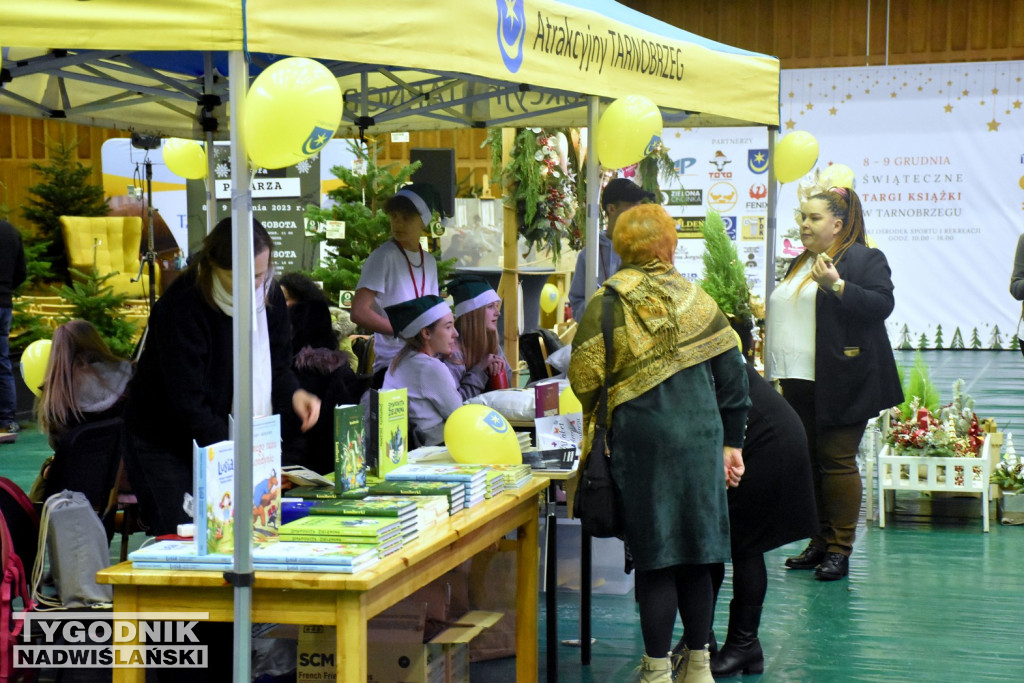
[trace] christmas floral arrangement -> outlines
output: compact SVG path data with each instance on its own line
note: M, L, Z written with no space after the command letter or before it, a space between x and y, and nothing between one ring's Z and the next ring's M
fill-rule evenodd
M904 412L899 406L890 410L890 428L886 439L895 454L940 457L977 457L984 440L984 432L977 416L974 412L974 400L963 392L964 380L958 379L953 385L954 398L952 403L935 411L923 406L920 396L912 396Z
M582 234L574 218L577 208L575 175L569 163L568 140L563 132L549 133L539 128L527 128L519 131L516 136L510 162L503 170L503 176L508 183L517 212L520 234L531 249L549 249L557 263L560 256L563 237L572 249L579 249L582 245ZM498 151L492 162L500 160L500 137L493 135L489 138L493 155Z
M1019 493L1024 493L1024 464L1015 452L1011 433L1007 432L1002 458L993 470L990 476L990 482L997 485L1004 491Z

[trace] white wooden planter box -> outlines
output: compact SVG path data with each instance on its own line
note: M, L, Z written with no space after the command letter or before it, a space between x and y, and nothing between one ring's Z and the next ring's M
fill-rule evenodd
M987 434L979 457L969 458L943 457L929 457L909 455L893 455L887 444L878 455L878 469L875 475L877 483L879 526L885 527L885 491L915 491L969 493L981 494L983 530L989 532L989 516L990 494L989 478L991 470L991 436Z

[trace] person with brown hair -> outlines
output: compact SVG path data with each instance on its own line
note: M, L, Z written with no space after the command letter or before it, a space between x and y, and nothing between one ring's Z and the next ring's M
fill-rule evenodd
M458 384L459 392L463 399L474 397L491 388L506 388L494 386L494 379L504 372L506 385L511 369L500 347L497 324L501 311L501 300L493 288L481 277L470 275L458 275L447 283L446 287L454 302L455 326L459 336L453 341L451 354L444 357L444 361Z
M885 322L894 308L893 283L885 254L867 246L861 201L852 188L835 187L807 198L800 206L801 239L806 250L795 259L782 282L773 290L767 308L766 377L778 381L783 395L804 423L812 464L819 529L803 552L786 560L787 568L799 570L815 569L818 580L833 581L847 576L863 489L855 457L868 420L904 399Z
M177 525L192 521L181 505L185 494L192 490L192 441L203 447L229 438L228 415L232 412L234 355L232 287L232 226L230 217L220 221L206 237L185 272L173 282L152 309L146 341L131 387L125 413L127 437L125 461L129 479L153 535L177 533ZM253 321L252 356L253 416L295 411L304 432L318 422L320 399L301 389L291 369L291 335L285 298L272 275L272 239L259 221L253 220L253 227L255 310Z
M94 326L86 320L73 319L57 327L54 331L42 389L36 404L36 410L40 432L47 436L51 448L56 450L61 438L73 428L81 424L103 420L117 416L121 413L132 371L130 362L113 354ZM42 504L47 488L60 490L71 482L47 482L51 457L43 463L39 475L29 491L29 499Z
M585 430L584 454L590 450L598 398L605 382L608 388L608 443L612 478L619 493L626 545L636 571L635 584L645 651L641 664L641 681L664 683L672 681L671 640L677 611L682 620L686 639L681 666L687 683L711 683L708 639L713 610L712 564L730 560L729 516L726 487L739 485L743 470L742 446L749 402L746 371L730 325L718 306L701 288L683 278L672 264L677 239L674 221L660 205L642 205L624 211L618 219L612 243L624 266L607 280L588 305L574 340L569 371L570 384L583 406ZM605 292L614 291L612 306L614 348L610 350L611 374L606 376L606 352L602 330Z

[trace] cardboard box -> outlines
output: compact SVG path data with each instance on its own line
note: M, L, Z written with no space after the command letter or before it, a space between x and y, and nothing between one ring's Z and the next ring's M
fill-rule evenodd
M371 620L368 625L367 668L369 683L469 683L469 661L468 642L482 631L498 622L503 615L499 612L474 611L465 614L427 643L423 642L427 619L427 604L403 601ZM297 657L297 683L336 681L336 631L334 626L302 626L299 631Z

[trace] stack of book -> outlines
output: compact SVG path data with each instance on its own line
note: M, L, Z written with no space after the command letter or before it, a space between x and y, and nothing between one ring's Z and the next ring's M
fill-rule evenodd
M504 474L498 470L488 469L486 476L485 498L491 498L501 493L505 489L504 478Z
M530 432L521 431L516 433L520 448L521 451L529 450L533 448L533 443Z
M405 496L393 495L369 496L364 500L385 500L399 502L407 502L416 506L416 516L417 528L420 535L449 517L449 507L447 497L440 495Z
M504 480L504 489L517 489L525 485L532 477L532 467L528 464L524 463L522 464L510 464L488 465L492 470L502 473Z
M464 464L449 464L422 463L418 464L406 464L387 473L386 478L387 482L396 481L409 481L462 482L466 486L465 507L470 508L484 500L486 489L486 479L488 468L482 465Z
M270 541L254 543L252 556L254 568L258 571L324 572L335 573L355 573L375 566L379 561L380 555L377 547L367 544L309 543L279 542ZM166 540L145 546L128 555L136 569L154 569L225 571L232 569L232 556L225 554L213 554L197 555L195 541Z
M403 544L402 524L395 518L366 516L352 517L329 515L310 515L280 526L279 538L283 541L340 543L372 544L376 546L381 557L400 549Z
M418 511L417 504L404 498L376 497L372 499L350 500L319 501L309 509L309 515L320 515L354 517L380 517L393 518L400 523L403 537L403 544L407 544L419 536Z
M369 494L374 495L431 496L445 496L448 502L448 514L453 515L465 508L466 486L461 482L427 481L383 481L369 485Z

